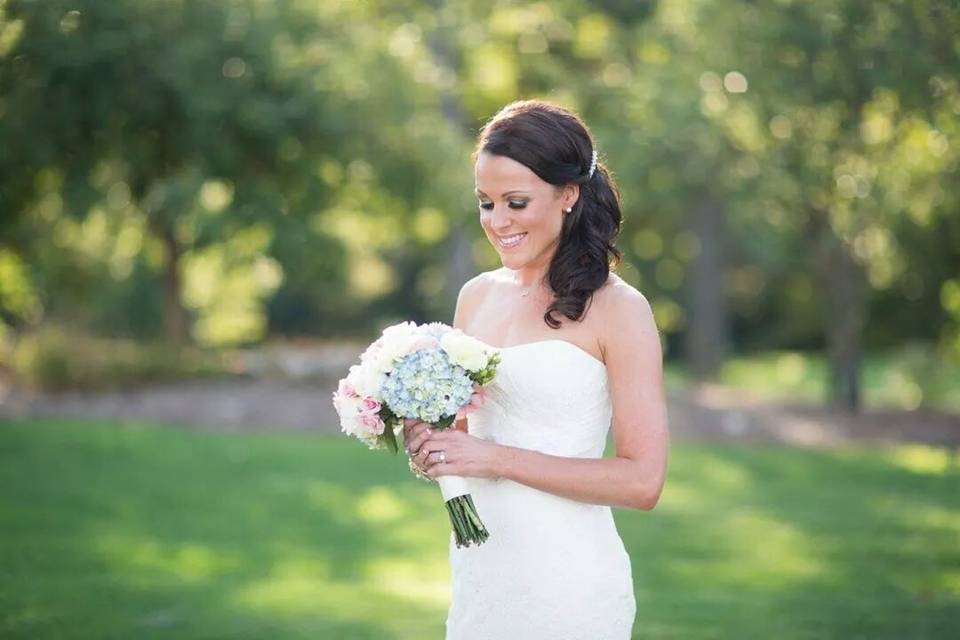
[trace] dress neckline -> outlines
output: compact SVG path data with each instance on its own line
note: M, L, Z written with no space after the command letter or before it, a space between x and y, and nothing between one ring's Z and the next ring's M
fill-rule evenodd
M544 339L534 341L494 348L502 351L552 343L561 343L578 352L588 359L602 368L606 369L606 364L595 356L574 343L566 340L558 339Z

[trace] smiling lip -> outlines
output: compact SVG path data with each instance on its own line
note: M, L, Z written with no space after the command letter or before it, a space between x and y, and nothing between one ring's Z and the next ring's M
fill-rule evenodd
M511 249L522 243L528 232L523 232L519 234L514 234L503 236L498 235L497 237L498 243L502 248L507 249ZM503 242L504 238L519 238L512 242L508 244Z

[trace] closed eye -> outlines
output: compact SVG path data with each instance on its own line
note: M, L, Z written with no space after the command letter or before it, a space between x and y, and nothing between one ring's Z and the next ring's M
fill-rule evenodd
M527 206L527 202L519 201L509 201L509 206L514 209L522 209ZM483 209L488 210L492 210L494 205L490 202L480 202L479 206Z

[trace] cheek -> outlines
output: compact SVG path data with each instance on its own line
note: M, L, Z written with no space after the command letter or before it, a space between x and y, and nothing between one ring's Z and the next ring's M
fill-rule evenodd
M545 212L538 211L525 212L523 222L524 228L533 234L540 236L551 233L551 223Z
M485 213L481 213L480 218L480 223L483 230L487 233L491 233L490 224L490 218L489 214Z

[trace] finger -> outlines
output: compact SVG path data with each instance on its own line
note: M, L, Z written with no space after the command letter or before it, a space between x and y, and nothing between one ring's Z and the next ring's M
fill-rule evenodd
M417 418L412 418L408 419L405 419L405 424L404 431L409 434L414 435L418 432L418 426L427 424Z
M425 468L429 468L432 451L428 448L424 447L417 455L416 457L420 465Z
M411 455L420 455L425 451L429 451L435 449L424 445L429 441L431 434L430 432L426 432L417 437L411 444Z
M451 442L463 435L463 432L452 428L441 430L433 430L429 435L428 440L433 443L442 444L450 443Z
M437 451L432 451L425 462L424 466L428 469L435 469L444 467L448 466L451 462L445 460L441 463L439 452Z
M430 431L434 428L428 423L424 422L420 422L413 427L415 435L418 435Z
M430 428L429 424L417 420L410 426L404 428L404 439L407 444L414 439L425 429L429 429Z
M425 442L430 438L432 431L431 429L424 429L410 440L408 448L408 452L415 456L419 452L424 442Z
M426 453L424 456L423 466L428 469L434 466L438 462L439 454L434 451L430 451L425 449Z

